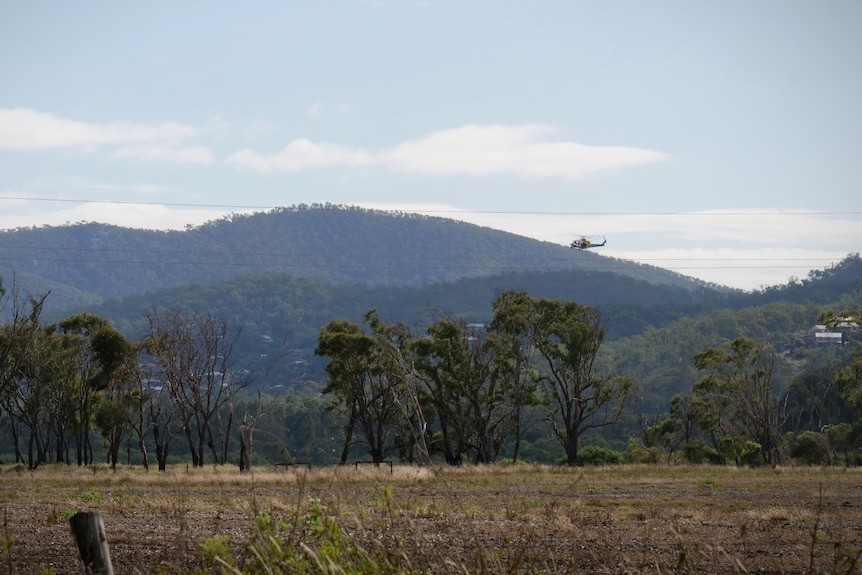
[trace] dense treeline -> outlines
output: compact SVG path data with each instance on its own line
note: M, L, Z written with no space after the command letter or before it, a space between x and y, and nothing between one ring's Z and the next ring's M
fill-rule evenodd
M495 301L495 323L492 329L443 318L430 326L426 337L415 338L403 324L386 324L371 310L364 317L370 334L347 320L332 320L320 330L316 354L329 357L325 394L333 398L327 409L337 414L343 431L342 464L358 437L376 463L397 451L403 459L430 462L436 449L452 464L466 457L477 463L495 461L510 438L520 441L525 406L541 404L570 464L577 462L580 435L588 429L616 421L631 385L617 376L600 376L593 366L606 329L595 309L572 302L531 298L524 292L507 292ZM165 469L174 440L182 440L194 466L227 463L234 431L238 434L240 467L251 466L257 428L279 404L266 393L268 369L252 394L241 395L256 376L232 363L237 336L223 319L174 311L148 313L149 334L139 342L130 342L98 315L78 314L52 325L39 320L44 299L22 298L15 290L3 301L11 306L13 316L0 335L3 350L0 398L14 458L33 469L47 462L71 463L70 439L75 439L74 457L79 464L92 464L91 428L100 431L109 462L116 466L123 441L136 443L143 465L148 468L152 451L160 470ZM537 372L531 349L548 368ZM282 349L272 359L272 366L287 355Z

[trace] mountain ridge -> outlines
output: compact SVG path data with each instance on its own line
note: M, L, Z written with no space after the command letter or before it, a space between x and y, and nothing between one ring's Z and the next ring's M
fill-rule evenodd
M317 277L332 283L389 286L416 286L515 271L579 270L584 271L609 271L657 285L671 285L689 289L722 288L667 270L570 248L452 219L327 204L290 206L252 214L233 214L181 231L142 230L98 223L84 223L0 231L0 276L18 275L27 290L36 294L48 288L62 299L84 298L92 303L186 285L202 285L264 271L289 271L292 275Z

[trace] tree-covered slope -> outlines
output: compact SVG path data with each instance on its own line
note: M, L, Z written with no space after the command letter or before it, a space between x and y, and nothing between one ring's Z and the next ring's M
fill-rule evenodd
M661 325L681 316L700 312L720 304L725 296L707 288L693 290L671 286L655 289L648 282L607 272L561 271L539 271L535 272L510 272L420 286L375 286L363 283L347 285L327 282L318 278L298 277L283 273L251 274L205 285L185 286L113 300L97 306L87 306L88 310L108 318L131 337L137 337L143 328L146 313L157 308L175 308L210 313L257 332L278 332L282 326L292 326L298 320L310 325L313 338L322 324L335 317L357 321L372 307L389 320L417 326L441 316L459 317L472 322L491 321L493 300L504 291L525 291L536 297L571 300L614 312L608 314L614 337L638 333L650 326ZM613 316L623 316L625 321L613 321Z
M821 313L829 309L836 311L862 310L862 259L855 253L832 268L812 273L806 280L796 281L761 292L727 298L726 305L676 319L663 326L655 325L636 335L609 342L605 351L611 356L617 369L638 381L643 388L645 401L653 408L666 409L669 398L676 393L690 389L698 375L694 368L694 355L711 347L723 346L739 336L769 341L791 365L805 365L805 360L814 353L824 352L839 355L851 353L852 346L815 349L805 337L806 332L816 324ZM775 382L780 390L789 384L786 378ZM850 335L853 341L859 341L862 334L856 332ZM793 373L785 371L783 376L792 377Z
M473 322L491 321L493 300L503 291L525 291L535 297L575 301L598 308L608 323L608 352L616 356L617 368L646 383L661 397L690 385L693 355L702 349L742 335L791 341L793 334L812 325L823 308L862 306L858 286L862 273L856 256L824 274L819 274L799 290L786 290L795 297L782 302L762 302L762 295L729 296L706 288L695 290L663 285L659 290L647 282L607 272L559 271L535 272L511 272L415 287L332 284L320 279L275 273L248 275L211 284L177 288L123 298L85 309L109 319L127 336L140 339L147 331L146 314L156 309L170 308L210 314L228 321L235 328L244 332L237 352L250 361L271 351L282 340L305 361L314 361L313 350L321 326L331 319L345 319L359 323L365 311L374 307L387 322L402 322L417 331L436 319L446 316Z

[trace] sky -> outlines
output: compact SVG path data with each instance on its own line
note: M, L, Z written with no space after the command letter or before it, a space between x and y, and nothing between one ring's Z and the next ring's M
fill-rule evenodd
M146 229L181 229L225 216L301 204L329 203L422 213L456 219L564 245L581 235L608 240L596 253L655 265L719 284L749 290L783 284L834 264L862 248L862 6L858 0L724 0L720 2L669 1L357 0L280 1L20 2L0 0L0 229L95 221Z

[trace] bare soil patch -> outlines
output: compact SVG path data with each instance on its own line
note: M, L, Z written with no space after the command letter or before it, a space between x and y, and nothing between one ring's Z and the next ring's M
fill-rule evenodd
M283 470L257 468L253 474L241 474L234 468L191 470L180 466L162 474L130 468L118 470L51 467L30 472L6 467L0 474L0 511L3 515L0 573L80 573L67 518L76 511L100 511L105 524L116 573L186 573L201 569L200 541L218 535L224 536L238 557L252 533L255 516L264 510L287 521L302 514L310 497L320 501L345 535L364 547L400 550L423 573L481 572L612 573L859 573L858 557L862 546L862 470L837 468L742 469L717 467L618 466L580 469L520 466L444 468L388 467L376 469L347 467Z

